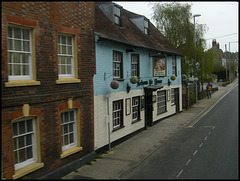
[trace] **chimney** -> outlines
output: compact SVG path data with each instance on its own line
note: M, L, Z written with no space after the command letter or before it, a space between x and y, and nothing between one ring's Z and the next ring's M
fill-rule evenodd
M212 47L215 47L216 45L216 39L213 39L212 42Z

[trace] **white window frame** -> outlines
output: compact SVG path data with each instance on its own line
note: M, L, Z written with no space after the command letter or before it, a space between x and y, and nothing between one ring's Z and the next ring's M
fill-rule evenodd
M58 35L58 72L59 78L74 78L74 43L74 36L72 35L59 33ZM70 74L66 73L63 74L62 75L60 66L65 66L65 72L67 72L67 65L71 65L71 72ZM71 37L71 45L68 45L67 40L68 37ZM66 58L71 58L71 64L65 63L67 62ZM66 44L63 44L62 41L62 37L65 37L66 39ZM64 45L66 48L66 53L64 53L63 54L62 49ZM64 58L65 64L61 64L61 59ZM72 47L72 49L69 53L68 48L68 47ZM60 39L59 38L60 36ZM59 41L60 40L60 43Z
M157 115L161 114L165 112L166 112L167 109L166 104L167 100L166 99L166 90L162 90L164 91L158 91L157 94ZM165 111L159 111L163 108L165 108ZM161 98L163 98L164 96L164 100L161 100ZM164 93L162 96L161 93L164 92Z
M144 32L147 36L149 33L149 23L145 18L144 20Z
M175 89L173 87L171 90L171 106L175 105Z
M138 122L136 121L140 120L140 97L133 97L132 100L132 122Z
M26 121L31 120L32 120L32 128L33 130L28 132L28 133L19 134L17 135L13 135L13 142L14 144L14 139L18 139L20 137L24 136L24 142L25 146L20 148L24 148L22 149L29 147L29 145L26 146L26 135L32 134L32 158L28 159L27 159L24 161L19 163L15 163L14 168L15 166L15 170L17 170L21 168L25 167L33 163L37 162L37 158L36 137L36 120L33 118L28 117L30 118L21 119L14 122L13 121L13 125L15 124L19 125L19 121L20 122L24 121L25 126L25 130L27 130L26 125ZM18 147L17 149L13 150L15 156L15 151L20 150ZM19 126L17 126L18 130L19 133ZM17 148L19 145L18 144L17 142ZM15 161L16 157L15 159L14 157L14 163Z
M8 67L12 66L11 67L12 71L14 71L13 69L14 63L9 64L9 59L12 59L13 61L13 54L16 53L16 54L19 53L20 55L20 63L16 63L14 64L19 64L21 68L20 69L20 75L10 75L10 70L8 70L9 72L8 76L9 80L31 80L33 79L32 64L32 29L26 27L14 25L9 24L8 27L8 29L7 42L12 41L12 49L10 50L9 44L7 49L8 53ZM29 51L19 50L14 50L15 41L21 41L21 47L23 50L23 42L27 42L29 41ZM14 29L18 29L16 28L20 29L21 33L21 38L15 38L14 35ZM29 67L29 75L22 75L23 74L23 65L28 65ZM23 39L23 30L29 30L29 40L26 39ZM24 54L28 54L28 64L22 62L22 55ZM10 37L8 36L10 32L9 33L9 28L12 28L12 37Z
M71 110L68 110L61 112L61 139L62 147L62 151L64 151L77 146L77 123L76 119L77 119L76 111L75 109L71 109ZM68 140L69 142L69 137L70 133L74 133L73 134L73 142L66 145L63 145L63 139L64 135L68 135ZM66 122L68 123L63 123L62 117L63 119L65 115L64 113L68 112L68 116L69 116L68 118L70 121L70 114L69 114L72 110L73 111L74 120L72 121ZM63 126L67 126L68 130L68 132L67 133L63 133L63 129L64 130ZM72 132L69 131L69 126L66 125L70 125L68 124L73 124L73 128ZM63 118L62 116L63 114Z
M139 77L140 76L139 69L139 55L137 54L132 54L131 57L131 76L134 76Z
M117 100L119 101L114 101L113 104L113 129L117 129L121 127L123 123L123 101L121 100Z
M172 75L173 75L177 76L177 72L175 71L177 71L176 64L176 57L174 56L172 56Z
M113 51L113 78L115 79L119 79L123 78L122 75L123 77L122 73L123 75L123 64L122 66L123 62L123 54L121 52Z
M121 12L119 7L115 6L114 7L114 24L119 25L121 24L121 19L120 21L121 16Z

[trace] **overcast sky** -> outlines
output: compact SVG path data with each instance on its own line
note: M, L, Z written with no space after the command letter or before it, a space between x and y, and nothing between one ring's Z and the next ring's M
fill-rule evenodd
M239 45L238 38L239 28L238 24L239 18L239 3L236 1L223 1L215 2L217 1L210 2L204 1L194 2L188 1L186 2L182 1L178 2L191 4L191 11L192 15L196 14L200 14L202 16L194 18L197 24L206 24L208 28L207 32L204 37L207 41L207 49L211 48L212 44L212 39L216 39L216 41L220 44L220 48L225 52L225 44L227 44L227 51L229 51L229 43L230 41L230 52L234 52L238 51L238 43ZM155 1L151 1L153 2L147 1L112 1L120 5L125 9L138 14L146 16L154 25L154 22L151 17L152 15L152 5L159 2ZM168 3L165 0L164 3ZM192 22L193 24L193 19Z

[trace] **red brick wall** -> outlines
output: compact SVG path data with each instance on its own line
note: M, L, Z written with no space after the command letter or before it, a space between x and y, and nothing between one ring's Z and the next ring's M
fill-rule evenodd
M95 73L95 56L94 33L94 2L77 2L72 1L68 2L56 2L52 1L34 2L2 2L2 62L2 122L2 159L3 177L11 179L14 172L14 161L12 139L12 120L19 118L23 116L22 107L26 103L30 105L30 114L38 116L40 121L40 137L42 162L44 163L44 167L22 178L37 178L56 169L61 166L77 159L85 155L94 151L94 139L93 80L93 76ZM33 27L35 30L36 71L37 81L40 81L41 85L35 86L11 87L5 87L5 83L8 82L7 51L7 23L15 23ZM60 122L61 104L66 109L68 98L72 98L74 106L80 109L81 144L83 150L64 159L60 159L61 149ZM82 81L80 83L66 84L55 84L58 77L57 38L58 31L72 33L76 34L77 44L78 78Z

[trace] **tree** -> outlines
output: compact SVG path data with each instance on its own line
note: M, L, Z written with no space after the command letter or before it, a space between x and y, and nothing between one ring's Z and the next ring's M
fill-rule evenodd
M153 14L152 18L156 23L156 25L160 32L162 32L167 39L184 55L182 58L182 73L188 75L194 68L195 49L194 42L194 24L190 22L192 19L191 6L192 5L174 2L172 3L159 3L153 4ZM200 46L206 46L206 43L203 37L207 27L201 24L202 25L196 25L195 32L196 30L196 42L200 42Z

